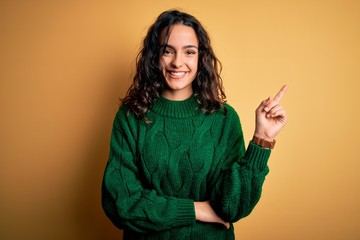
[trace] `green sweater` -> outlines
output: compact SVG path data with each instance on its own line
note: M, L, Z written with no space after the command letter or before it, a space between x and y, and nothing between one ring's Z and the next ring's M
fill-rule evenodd
M121 107L115 118L111 137L110 154L103 178L102 197L102 203L105 212L115 226L124 230L124 239L159 239L163 240L170 239L212 239L216 240L227 239L234 239L234 230L232 224L229 231L221 224L198 222L195 218L194 201L210 201L212 206L218 215L225 221L234 222L248 215L259 200L264 179L269 171L267 164L270 154L270 150L262 148L250 142L246 151L240 122L237 114L231 106L226 105L227 112L219 110L211 114L205 114L200 111L195 96L183 101L173 101L160 97L153 105L147 117L152 123L146 123L137 119L125 106Z

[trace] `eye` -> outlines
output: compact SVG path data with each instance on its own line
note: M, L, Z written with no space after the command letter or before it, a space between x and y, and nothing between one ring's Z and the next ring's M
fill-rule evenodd
M195 55L196 53L196 51L192 50L187 50L185 53L188 55Z
M169 55L174 53L172 49L166 48L164 51L164 55Z

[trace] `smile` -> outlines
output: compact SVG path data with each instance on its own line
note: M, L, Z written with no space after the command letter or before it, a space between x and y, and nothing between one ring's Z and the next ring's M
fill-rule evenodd
M173 72L169 71L168 73L173 76L180 77L184 76L186 73L187 72Z

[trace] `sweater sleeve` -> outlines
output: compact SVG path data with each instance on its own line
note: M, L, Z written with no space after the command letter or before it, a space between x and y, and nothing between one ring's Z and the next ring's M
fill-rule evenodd
M195 213L193 200L161 196L154 190L145 188L142 183L140 173L136 163L136 141L136 127L132 126L137 121L131 121L124 109L120 109L115 119L111 137L109 159L105 170L102 187L102 205L105 213L115 226L121 229L126 228L142 233L165 230L180 226L191 225L195 223Z
M219 216L225 221L234 222L249 215L259 200L261 195L263 185L265 178L269 171L267 164L271 151L263 148L251 142L250 142L246 151L240 121L236 112L229 112L228 114L232 115L225 128L226 142L226 147L219 164L218 170L212 186L210 201L212 206Z

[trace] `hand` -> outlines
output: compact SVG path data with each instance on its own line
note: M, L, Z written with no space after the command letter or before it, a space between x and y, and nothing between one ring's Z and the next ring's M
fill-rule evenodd
M254 136L264 139L268 141L273 141L275 137L276 137L287 122L287 116L285 111L279 103L281 99L287 90L288 86L284 85L276 95L273 99L270 97L262 102L256 110L256 124Z
M219 223L223 225L228 229L230 228L230 223L223 221L215 212L211 206L209 201L205 201L207 202L195 202L194 204L195 208L196 220L204 222L215 223Z

